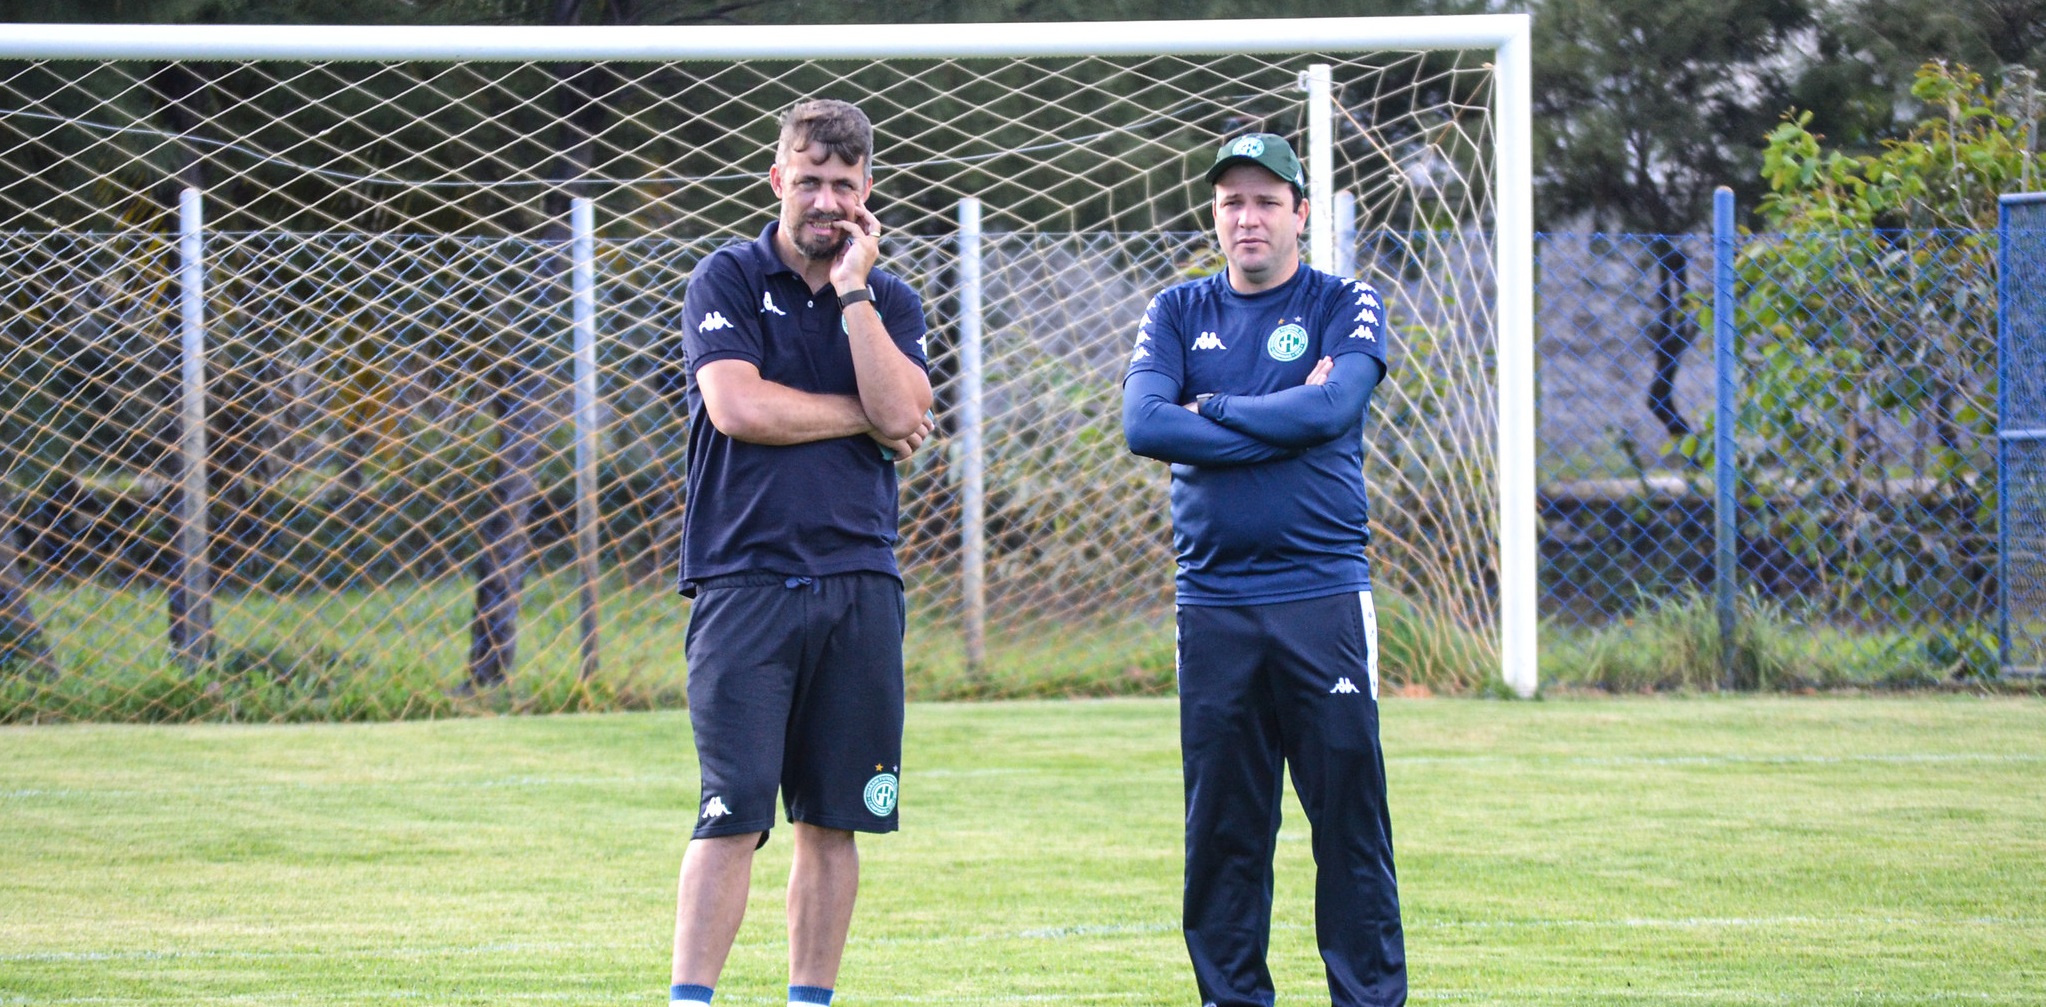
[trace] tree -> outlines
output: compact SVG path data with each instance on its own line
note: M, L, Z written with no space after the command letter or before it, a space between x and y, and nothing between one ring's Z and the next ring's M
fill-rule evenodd
M1919 68L1928 61L1939 60L1992 70L2012 84L2011 70L2046 70L2046 0L1856 0L1819 6L1813 59L1792 86L1793 104L1811 114L1810 128L1840 150L1865 154L1878 150L1883 140L1898 138L1911 130L1925 110L1912 92Z
M1978 586L1988 576L1985 528L1991 520L1982 446L1993 436L1995 352L1995 232L1999 194L2012 190L2031 162L2025 124L2003 110L1978 73L1936 62L1920 69L1911 93L1929 112L1907 134L1866 155L1829 150L1804 112L1788 118L1767 136L1762 176L1769 189L1759 208L1772 238L1747 244L1737 259L1749 394L1742 410L1743 470L1756 485L1756 499L1793 501L1780 509L1770 536L1791 545L1836 609L1864 612L1890 606L1902 617L1927 609L1914 594L1954 578ZM1910 507L1900 504L1889 477L1900 467L1931 479ZM1891 449L1879 431L1916 431L1915 458ZM1922 543L1912 555L1875 551L1870 542ZM1709 437L1690 446L1700 458L1709 455ZM1985 605L1990 593L1978 590L1966 605Z
M1589 214L1595 225L1651 234L1647 258L1657 277L1653 328L1654 374L1646 396L1647 407L1674 439L1692 430L1670 396L1680 358L1696 336L1685 312L1688 254L1665 236L1689 231L1705 220L1711 189L1732 179L1752 177L1760 155L1747 138L1759 135L1785 106L1796 44L1813 26L1808 0L1543 0L1536 9L1534 42L1539 202L1550 219Z

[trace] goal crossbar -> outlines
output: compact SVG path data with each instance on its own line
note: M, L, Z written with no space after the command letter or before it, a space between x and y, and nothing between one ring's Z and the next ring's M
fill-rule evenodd
M396 60L433 61L472 60L718 60L764 58L837 59L1194 55L1395 49L1413 50L1506 49L1526 42L1528 17L1515 14L1242 20L833 26L829 32L798 33L785 26L419 26L396 30L381 26L157 25L15 24L0 39L0 59Z

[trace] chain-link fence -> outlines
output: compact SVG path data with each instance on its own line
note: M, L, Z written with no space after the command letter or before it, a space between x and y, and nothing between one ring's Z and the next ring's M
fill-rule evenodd
M910 677L919 696L1170 690L1172 567L1164 466L1129 457L1120 436L1118 379L1144 305L1164 285L1218 268L1203 231L1201 174L1220 136L1262 127L1309 149L1303 73L1326 66L1334 121L1330 171L1356 270L1388 295L1400 381L1382 390L1371 476L1390 677L1470 686L1498 667L1493 361L1492 66L1486 53L1392 52L1371 54L549 63L37 60L0 62L0 277L6 304L0 557L0 717L290 719L435 715L475 706L541 710L681 703L683 603L671 589L683 495L678 310L690 270L717 245L756 234L774 207L763 180L782 108L811 94L853 99L873 117L884 263L924 294L939 435L903 467L901 561L911 594ZM967 375L960 204L982 205L979 369ZM972 379L985 420L972 452L961 424ZM968 457L985 466L971 509Z
M2006 198L2002 213L1998 390L1998 478L2001 609L1998 629L2002 643L2000 661L2008 669L2020 669L2034 675L2046 673L2046 302L2046 196L2031 194Z
M1993 232L1896 231L1746 236L1737 239L1733 295L1739 352L1736 366L1737 582L1744 594L1771 604L1832 646L1945 657L1945 666L1993 656L1996 627L1996 236ZM1549 235L1539 241L1545 615L1561 630L1595 627L1678 597L1709 594L1714 579L1714 370L1710 321L1712 246L1707 236Z

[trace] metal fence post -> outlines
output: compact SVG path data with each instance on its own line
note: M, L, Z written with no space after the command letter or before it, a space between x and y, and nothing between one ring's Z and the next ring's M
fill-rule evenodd
M1315 268L1331 272L1336 271L1333 225L1332 126L1331 68L1328 63L1311 64L1302 76L1301 85L1307 92L1308 145L1309 149L1307 166L1310 207L1310 259Z
M1336 275L1347 278L1357 276L1356 254L1357 232L1357 198L1354 192L1346 189L1334 194L1334 240L1333 271Z
M197 188L186 187L180 194L181 422L182 483L178 557L179 571L171 590L177 594L171 605L171 644L178 661L193 670L211 657L213 632L210 604L210 556L207 514L207 453L206 420L204 243L202 195Z
M1999 674L2012 666L2010 611L2011 597L2010 526L2010 439L2003 435L2011 420L2010 402L2009 347L2011 332L2010 279L2013 259L2010 198L1999 199L1997 291L1997 345L1996 368L1997 398L1997 468L1996 491L1998 504L1996 581L1997 585L1997 649Z
M1715 551L1714 572L1715 602L1720 640L1723 686L1731 690L1736 684L1735 651L1738 544L1738 509L1736 455L1736 407L1735 240L1734 192L1723 185L1714 192L1714 247L1713 312L1715 373L1714 468Z
M571 203L575 416L575 451L577 506L576 544L580 624L580 677L586 680L595 675L599 665L599 608L600 546L598 496L598 416L594 305L594 235L592 201L585 197L575 197Z
M986 640L985 557L985 485L983 427L983 306L981 232L981 204L977 197L963 197L958 206L959 248L960 421L963 493L961 579L965 659L968 678L978 677L984 668Z

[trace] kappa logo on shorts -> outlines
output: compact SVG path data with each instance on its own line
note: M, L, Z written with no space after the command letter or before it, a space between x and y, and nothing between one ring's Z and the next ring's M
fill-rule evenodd
M1331 694L1357 694L1362 692L1348 677L1341 677L1333 688L1329 690Z
M706 803L700 819L714 819L730 814L729 809L723 801L721 796L712 796Z
M1305 329L1297 324L1288 323L1279 327L1268 338L1266 350L1270 357L1279 362L1289 362L1299 359L1305 352L1308 346L1309 339Z
M898 795L898 779L894 774L883 772L872 777L865 786L863 793L864 801L868 810L877 817L886 817L895 809Z

